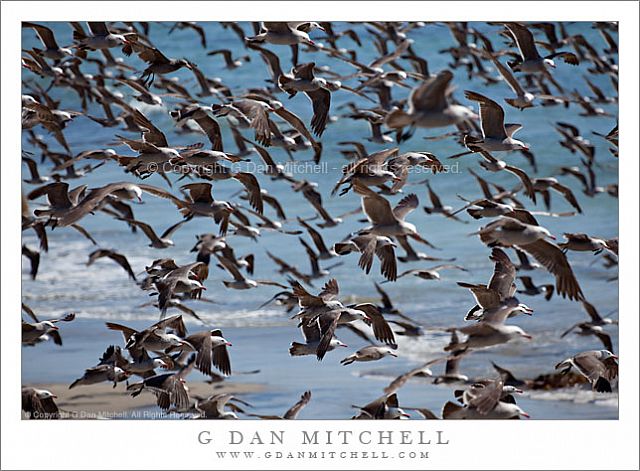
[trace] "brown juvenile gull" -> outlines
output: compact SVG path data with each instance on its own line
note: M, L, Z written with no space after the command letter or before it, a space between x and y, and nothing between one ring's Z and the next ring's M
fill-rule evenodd
M246 414L249 416L267 420L280 420L278 419L292 420L296 419L300 411L310 402L311 398L311 391L306 391L301 395L300 400L295 403L292 407L287 410L283 416L266 415L250 414Z
M397 353L391 347L370 345L362 348L341 360L340 363L345 366L355 362L361 362L376 361L388 356L398 357Z
M54 400L58 397L50 391L42 389L38 389L31 387L23 387L21 392L22 400L22 410L28 414L30 419L58 419L60 416L58 407Z
M573 366L581 375L588 379L592 386L593 390L600 392L612 392L611 382L618 376L618 357L607 350L595 350L580 353L561 362L556 365L555 369L561 369L564 374L568 373Z

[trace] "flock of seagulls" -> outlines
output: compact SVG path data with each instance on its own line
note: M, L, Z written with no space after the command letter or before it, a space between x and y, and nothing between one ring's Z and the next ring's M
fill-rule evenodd
M34 231L40 247L22 246L32 280L38 277L41 257L47 257L49 234L71 227L97 246L88 255L87 266L103 258L118 264L159 310L160 321L142 330L107 321L105 329L122 333L122 345L108 345L96 365L88 366L68 388L123 381L131 395L153 394L160 409L195 418L228 419L240 416L293 420L312 399L311 390L280 417L245 412L251 405L227 393L198 398L190 394L188 378L194 369L218 381L233 374L231 344L219 328L210 328L193 307L204 301L203 291L279 289L264 305L275 304L292 314L290 355L328 360L337 351L348 351L341 365L398 357L401 337L423 337L427 329L396 308L380 284L375 284L381 302L352 302L330 270L339 265L356 265L368 274L375 270L390 284L413 276L425 283L440 279L442 272L461 274L460 296L474 305L460 308L460 323L445 330L452 338L441 354L395 379L380 398L356 410L355 419L404 419L413 411L426 419L504 419L530 416L515 403L522 390L589 382L595 392L611 392L616 386L618 363L607 328L618 321L601 315L589 301L571 264L570 252L601 253L607 267L617 271L618 241L583 233L566 233L562 242L537 220L541 217L568 217L583 211L579 200L603 194L617 198L617 183L597 186L598 169L605 161L618 158L618 125L606 134L593 133L608 143L610 155L596 158L595 147L571 122L557 122L547 132L579 159L579 164L545 177L537 177L536 149L513 136L524 127L507 121L534 107L561 107L593 118L610 116L599 104L617 101L584 77L594 96L583 96L555 78L554 68L587 64L589 74L606 77L618 87L616 23L594 23L606 42L593 44L556 23L490 23L481 29L472 23L366 23L359 25L318 22L221 23L237 36L237 49L208 50L209 59L233 73L250 61L266 64L265 86L244 90L239 83L207 76L190 58L173 58L157 47L156 36L172 38L175 30L193 31L197 36L192 46L206 50L210 39L207 23L181 22L173 24L102 22L70 23L73 41L62 48L52 29L43 24L23 22L24 34L35 32L42 46L23 51L22 125L26 144L21 155L26 168L22 198L22 231ZM557 361L557 373L540 380L519 380L494 363L495 377L471 378L461 373L461 362L476 351L532 337L516 324L520 315L533 316L535 310L517 298L522 295L549 300L555 295L582 304L589 318L558 335L579 334L602 346ZM495 267L488 283L477 283L462 264L417 251L416 244L436 249L428 239L429 228L412 223L412 213L421 207L418 194L408 191L410 172L418 167L431 173L425 184L431 206L422 206L431 220L446 218L465 224L480 222L476 235ZM294 160L299 152L318 163L329 158L322 136L327 128L347 119L368 122L372 135L338 143L347 161L330 192L333 197L360 200L360 208L341 215L330 214L322 202L329 194L315 182L293 175L271 155L277 147ZM198 235L187 264L159 256L136 275L123 253L103 248L81 224L89 217L110 218L124 230L141 231L148 246L158 251L174 246L173 234L187 230L194 217L209 220L213 231ZM470 168L482 194L473 200L464 197L461 209L445 206L434 189L447 157L428 153L429 139L450 139L464 150L450 159L475 154L480 168L492 173L507 172L515 177L512 188L501 187ZM254 279L254 254L235 255L233 242L242 236L259 242L263 232L275 232L283 243L304 250L306 257L293 263L268 252L274 279ZM399 407L398 390L414 377L432 377L435 383L454 385L454 394L438 414L421 407ZM61 346L65 327L77 314L42 321L30 307L23 303L22 344L29 347L50 340ZM450 32L456 45L440 52L451 60L446 69L431 73L428 61L414 50L413 30L444 28ZM113 139L94 149L78 149L65 138L65 130L85 118L113 131ZM53 391L22 387L22 410L31 418L64 418ZM307 201L316 216L308 219L295 214L262 184L268 179ZM168 221L143 221L135 218L135 204L148 197L166 200ZM107 164L120 167L124 179L94 188L72 184ZM168 107L179 137L170 143L165 133L141 109ZM348 217L361 217L359 230L330 242L322 230L337 227ZM288 109L286 100L306 96L311 117L308 122ZM479 78L486 88L456 92L456 75ZM346 328L367 344L353 351L337 337ZM80 109L67 110L56 96L58 91L78 95ZM552 196L563 198L576 212L552 213ZM441 134L418 143L412 137L417 128L437 129ZM206 283L211 269L228 273L222 285ZM261 172L241 172L234 164L258 160ZM578 196L558 178L578 179L584 190ZM180 68L192 73L196 85L171 78ZM526 157L531 168L518 168L509 158L514 152ZM218 198L221 184L238 190L227 202ZM189 333L184 321L188 316L207 328ZM354 100L339 109L331 104L336 93ZM364 49L377 50L374 61L360 60ZM161 187L143 182L153 174L165 181ZM553 277L554 283L538 284L542 269ZM367 152L366 141L384 146L383 151ZM547 212L526 208L541 198ZM351 74L338 73L335 64L352 67ZM409 90L408 99L399 99L397 89ZM440 363L446 365L439 376L431 370ZM406 143L421 150L401 152ZM304 63L309 51L318 59Z

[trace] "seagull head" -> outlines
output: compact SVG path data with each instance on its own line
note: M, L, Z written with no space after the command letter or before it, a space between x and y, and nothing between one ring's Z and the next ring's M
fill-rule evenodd
M37 397L41 399L46 399L53 398L53 399L57 398L57 396L49 391L47 390L37 390L36 393Z
M46 331L56 331L60 329L53 323L49 321L43 321L42 324L45 328Z

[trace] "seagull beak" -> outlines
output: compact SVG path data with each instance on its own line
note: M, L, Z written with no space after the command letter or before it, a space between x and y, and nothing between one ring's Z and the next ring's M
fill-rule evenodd
M230 342L226 342L226 344L224 345L228 346L232 346L232 343Z
M51 329L51 330L58 331L59 329L59 327L55 326L54 325Z
M58 397L57 395L52 395L51 397L55 399L59 398Z
M339 346L344 347L345 347L345 348L349 346L345 344L343 344Z
M518 394L523 394L523 390L519 389L515 389L515 391L514 392Z
M610 357L614 359L617 360L620 358L616 355L613 355Z
M527 339L530 340L534 338L531 335L527 334L523 334L522 336Z
M557 240L557 237L553 235L549 235L549 238L553 240Z
M532 418L531 417L528 413L524 412L520 412L522 413L520 414L528 419Z

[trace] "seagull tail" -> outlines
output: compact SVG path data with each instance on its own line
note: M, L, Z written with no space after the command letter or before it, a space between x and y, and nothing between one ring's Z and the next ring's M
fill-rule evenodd
M453 402L449 401L444 405L442 412L442 419L459 418L455 416L460 411L465 408Z
M304 345L300 343L296 342L292 342L292 343L289 349L289 352L291 356L303 356L304 354Z

